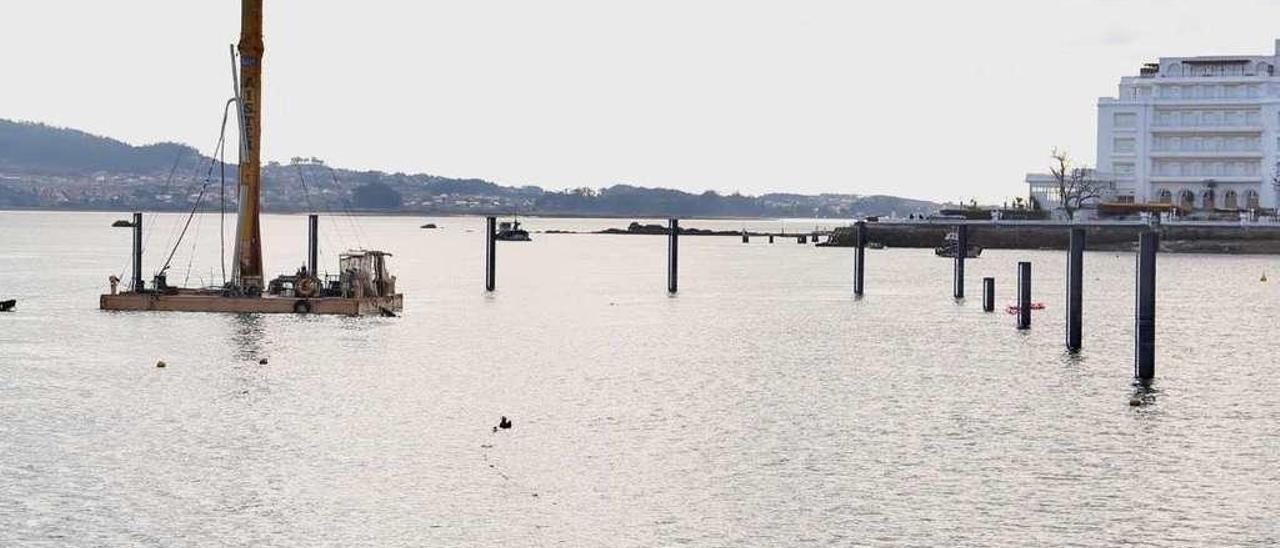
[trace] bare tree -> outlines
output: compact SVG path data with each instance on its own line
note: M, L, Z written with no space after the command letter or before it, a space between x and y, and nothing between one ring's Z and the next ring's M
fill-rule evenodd
M1051 152L1052 163L1050 169L1056 183L1061 208L1069 219L1074 219L1075 213L1091 200L1095 201L1101 199L1103 191L1111 187L1111 183L1100 179L1094 176L1092 170L1082 167L1076 167L1067 153L1054 147Z

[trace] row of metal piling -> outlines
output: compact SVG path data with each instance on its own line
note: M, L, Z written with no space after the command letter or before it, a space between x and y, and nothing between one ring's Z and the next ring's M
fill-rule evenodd
M1156 254L1158 246L1158 233L1153 230L1140 232L1135 285L1135 377L1144 381L1154 378L1154 353ZM1086 245L1086 232L1085 228L1071 227L1069 231L1068 254L1066 278L1066 318L1065 345L1069 352L1078 352L1082 346L1083 324L1083 255ZM1023 260L1017 264L1016 327L1022 331L1031 327L1032 263ZM868 227L865 220L854 223L854 246L853 288L855 297L863 297L865 290L866 250L868 242ZM957 225L956 230L955 253L953 271L953 298L965 298L965 261L968 253L969 233L967 225ZM668 219L667 289L670 295L678 292L679 219ZM486 290L495 290L496 238L496 217L488 217L486 235ZM984 277L982 307L985 312L995 311L995 277ZM743 241L749 241L744 232Z
M1156 255L1159 241L1158 231L1147 229L1139 234L1135 288L1135 377L1145 381L1154 377ZM1077 352L1082 348L1083 322L1083 255L1086 245L1086 232L1084 228L1072 227L1069 231L1068 254L1066 280L1066 311L1065 345L1069 352ZM1031 325L1032 295L1031 262L1018 262L1017 279L1016 328L1029 329ZM956 230L955 252L953 274L953 297L963 300L965 285L965 261L968 250L968 225L957 225ZM867 240L867 224L859 220L854 227L854 294L860 298L864 293L865 251ZM995 279L987 276L983 281L983 311L990 312L995 311Z

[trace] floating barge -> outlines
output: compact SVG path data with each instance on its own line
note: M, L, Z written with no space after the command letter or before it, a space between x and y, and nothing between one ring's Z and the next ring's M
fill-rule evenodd
M133 232L132 276L127 291L118 292L119 278L110 276L111 292L100 296L100 308L104 310L246 313L278 313L394 316L403 307L403 295L396 292L395 279L387 270L388 253L375 250L356 250L340 254L338 275L321 278L318 274L318 215L309 215L307 261L294 274L282 275L264 284L260 230L260 177L262 58L264 51L262 36L262 0L243 0L238 62L233 64L234 98L240 130L240 155L237 190L239 199L232 277L219 288L182 288L169 286L166 279L168 260L147 286L142 273L142 213L134 213L132 221L119 221L112 226L131 227ZM195 215L199 205L198 200L187 222Z
M225 296L215 290L183 289L175 294L126 293L101 296L101 309L106 310L132 311L211 312L234 313L290 313L344 315L356 316L365 315L393 315L402 308L402 296L361 298L327 297L299 299L287 297L267 296L256 298L233 298Z

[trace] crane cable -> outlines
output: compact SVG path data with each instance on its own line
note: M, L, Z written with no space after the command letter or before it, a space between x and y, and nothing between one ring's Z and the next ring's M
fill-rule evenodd
M318 213L318 210L312 200L310 188L307 184L304 174L303 165L295 161L294 166L304 193L304 197L311 212ZM319 231L325 242L325 247L333 249L339 254L343 251L339 246L345 239L342 234L339 225L334 224L337 233L338 245L334 245L334 240L330 238L327 231ZM317 198L329 218L335 215L332 210L322 196ZM318 252L317 255L323 255L323 253ZM316 271L313 275L320 275ZM319 263L315 266L319 269Z
M171 262L194 218L207 192L208 186L211 181L214 164L218 162L217 157L222 154L225 147L225 131L229 113L230 101L224 107L224 112L219 140L216 146L198 196L167 258L158 273L163 273L169 269Z

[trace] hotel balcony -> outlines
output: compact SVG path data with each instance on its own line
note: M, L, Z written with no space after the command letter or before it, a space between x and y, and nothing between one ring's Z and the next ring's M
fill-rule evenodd
M1152 124L1149 129L1154 133L1260 133L1266 129L1259 123L1255 125L1210 126L1206 125L1189 126ZM1119 129L1130 129L1128 128L1116 128Z
M1148 155L1153 158L1207 158L1211 159L1218 158L1263 158L1264 152L1257 150L1201 150L1197 151L1175 150L1152 150Z
M1179 183L1202 184L1206 183L1231 184L1257 184L1262 182L1262 177L1259 175L1245 176L1195 175L1152 175L1147 178L1152 183Z

